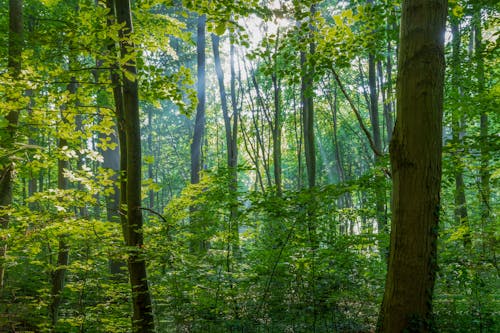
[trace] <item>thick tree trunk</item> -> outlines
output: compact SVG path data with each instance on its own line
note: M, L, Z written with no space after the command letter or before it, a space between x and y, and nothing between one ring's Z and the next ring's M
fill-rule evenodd
M23 32L23 0L9 0L9 26L8 49L8 68L11 76L15 79L20 75L22 60ZM1 170L0 171L0 208L6 208L12 204L12 191L13 185L14 165L7 155L7 158L2 157L0 161ZM2 144L3 148L7 150L11 149L15 140L15 136L18 124L19 112L16 101L12 99L11 104L13 108L6 117L8 124L6 130L7 135ZM0 292L3 291L4 284L5 266L4 262L7 250L7 246L4 239L0 239ZM4 229L8 228L10 217L6 214L0 214L0 227Z
M398 69L398 85L397 94L398 108L396 126L390 147L393 183L393 215L390 252L385 290L379 321L378 332L401 332L405 330L419 332L429 332L432 328L432 299L436 270L437 231L439 216L441 169L443 92L444 70L444 36L447 7L447 0L404 0L402 4L401 36Z
M137 72L135 60L135 45L127 38L133 31L130 0L115 0L117 20L119 24L125 24L121 32L122 37L121 46L121 59L131 59L123 66L123 70L129 73L123 76L123 99L126 137L127 161L126 193L127 211L127 233L125 237L127 247L129 248L128 261L129 276L132 290L133 322L133 332L154 332L154 320L146 270L146 263L143 254L143 219L141 207L141 181L142 177L141 168L142 164L139 110L138 82L136 78Z

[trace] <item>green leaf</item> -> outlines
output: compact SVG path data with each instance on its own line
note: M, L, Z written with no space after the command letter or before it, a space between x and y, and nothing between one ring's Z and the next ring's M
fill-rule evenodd
M217 26L215 28L215 33L220 36L221 35L223 35L226 29L226 25L225 22L219 22Z

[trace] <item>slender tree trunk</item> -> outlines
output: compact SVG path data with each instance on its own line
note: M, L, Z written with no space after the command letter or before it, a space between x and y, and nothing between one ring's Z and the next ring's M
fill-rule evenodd
M452 116L452 139L457 149L453 154L453 161L455 184L455 191L454 195L455 203L455 218L457 225L465 226L467 230L464 236L464 245L467 249L471 243L469 230L468 232L468 215L465 191L465 187L463 173L463 162L461 157L462 149L458 148L463 144L462 140L463 132L463 117L461 125L460 113L464 112L460 108L462 93L461 88L460 69L461 65L460 56L460 49L461 47L459 26L456 18L452 18L451 24L452 38L452 60L451 64L452 68L452 92L456 102L456 108L451 110Z
M15 81L21 73L23 41L23 0L9 0L9 25L8 48L8 71ZM0 161L2 168L0 171L0 208L8 208L12 203L12 191L13 185L14 165L8 156L6 158L2 157ZM13 109L9 111L6 117L8 124L5 130L7 136L1 144L7 151L13 147L17 130L19 115L19 107L14 99L9 98ZM0 292L2 292L4 287L5 264L4 262L7 250L7 245L4 239L0 239ZM8 228L10 219L9 214L0 214L0 227L4 229Z
M153 111L152 107L149 107L147 115L148 119L148 133L147 142L148 152L153 159L153 161L154 161L154 154L152 140L153 140L153 136L152 115ZM154 205L155 193L153 189L150 189L148 195L149 207L150 209L154 209ZM148 177L150 181L154 181L153 166L154 162L149 161L151 162L148 162Z
M206 25L206 15L200 15L197 20L197 97L198 101L195 120L193 136L190 148L191 160L191 184L198 184L200 181L200 174L202 167L202 148L205 129L205 106L206 94L205 71L206 53L205 55L206 41L205 33ZM198 208L194 205L190 207L191 215L190 221L192 229L192 232L195 237L190 245L191 252L202 252L208 249L208 243L203 234L203 226L195 213Z
M132 326L134 332L155 332L152 304L148 284L145 259L142 253L144 245L143 240L143 219L141 207L141 182L142 176L141 169L142 163L138 88L135 47L128 37L133 31L130 0L115 0L117 22L124 25L120 32L121 36L121 59L130 59L123 66L122 70L128 72L128 75L123 75L123 98L125 125L127 157L126 163L127 167L126 187L127 219L127 235L125 236L126 244L129 249L128 258L128 265L129 275L132 291L133 319Z
M383 110L384 118L386 126L386 139L383 144L386 145L391 141L393 130L394 125L393 120L393 113L392 104L393 106L392 97L392 75L390 71L392 71L391 56L389 55L387 59L386 69L387 73L386 78L384 81L383 69L381 60L377 64L380 80L380 85L382 88L383 106L384 104Z
M236 89L235 55L235 48L234 43L230 42L230 91L232 111L232 118L233 122L232 126L230 144L228 148L228 165L230 172L230 182L229 189L232 194L230 212L230 230L232 237L232 241L233 251L239 256L240 249L239 236L238 209L237 193L238 185L238 147L237 143L238 133L238 129L239 109L237 104Z
M277 197L282 195L282 181L281 152L281 138L282 134L281 111L281 80L279 76L279 61L278 56L279 34L279 27L276 34L275 48L274 53L275 54L274 65L272 76L273 91L274 113L272 130L273 148L273 159L274 177Z
M49 307L49 313L51 320L52 329L55 329L58 319L59 308L62 300L62 292L64 288L67 268L69 261L69 245L67 242L67 235L63 234L59 235L58 244L58 252L56 265L54 269L51 273L51 297ZM70 163L66 156L58 159L58 171L57 175L58 189L64 191L69 189L69 184L68 180L64 175L64 170L70 168ZM67 89L70 95L74 98L77 89L76 80L73 76ZM61 154L68 146L68 142L66 138L63 137L59 138L58 147ZM61 123L67 123L67 115L65 112L69 106L65 105L61 111Z
M302 78L301 90L302 108L303 131L304 143L304 148L306 164L306 170L309 188L313 188L316 184L316 164L315 153L314 130L314 111L313 88L313 82L314 70L311 64L306 63L308 58L305 52L301 52ZM309 54L314 54L314 45L311 41L309 52Z
M270 168L269 155L268 156L269 149L266 149L265 138L263 126L259 122L259 117L254 110L258 111L260 106L260 111L266 115L266 106L260 90L260 87L254 72L251 72L251 79L256 92L256 99L255 108L252 108L252 119L255 131L255 135L257 142L257 147L260 148L260 151L262 159L262 164L264 168L265 173L268 187L272 187L272 180ZM249 92L249 97L251 98L251 92Z
M485 108L482 108L480 116L480 191L481 213L481 224L484 229L489 224L491 207L490 203L491 199L489 157L488 130L488 115ZM482 36L481 7L475 5L474 8L473 20L474 40L474 49L476 64L477 92L479 95L484 93L485 82L484 67Z
M393 216L389 259L385 290L379 320L378 332L400 332L405 331L428 332L432 330L432 300L437 264L436 259L441 177L442 125L444 66L444 37L447 8L447 0L404 0L402 4L397 97L398 105L396 125L391 142L390 149L393 183Z
M304 148L308 186L310 190L314 189L316 185L316 158L315 145L314 122L314 78L315 72L314 55L316 47L314 40L314 28L311 21L308 26L307 36L308 44L307 51L300 51L301 77L301 92L302 112L303 128ZM316 326L318 311L316 292L316 255L319 245L319 241L317 233L317 218L316 212L317 202L313 193L311 193L310 198L306 204L306 218L311 256L311 266L310 270L311 278L311 284L310 295L312 303L313 318L310 330L316 331ZM310 6L310 19L314 18L316 11L316 4L313 2Z
M205 34L206 16L202 15L198 17L197 30L197 95L198 101L194 129L193 140L191 144L191 183L196 184L200 182L201 161L202 145L205 128L205 43Z
M103 153L105 167L109 167L116 170L118 174L119 186L114 185L115 192L113 197L107 197L107 206L108 218L111 222L115 220L121 224L125 245L127 242L128 233L127 222L127 214L124 208L127 203L126 195L127 191L126 187L127 159L127 148L125 127L124 104L123 91L120 76L118 62L111 65L110 81L111 80L115 110L116 124L116 134L118 141L118 151L117 149ZM106 5L110 10L107 21L108 28L114 23L116 15L114 0L107 0ZM110 272L117 276L123 273L122 269L126 263L120 261L110 260ZM115 57L119 55L116 44L113 39L109 39L107 48L111 55Z
M224 82L224 74L222 68L220 59L219 46L220 38L216 35L212 33L212 42L215 68L218 82L223 116L225 128L225 133L227 152L227 164L230 180L228 189L231 196L229 225L231 238L229 242L234 251L239 249L239 238L237 218L237 200L235 200L237 195L237 145L236 141L237 137L237 127L238 111L236 101L234 63L234 47L231 43L230 49L231 75L231 99L233 124L231 124L227 102L227 97Z
M382 143L380 131L380 127L378 107L378 100L376 68L376 64L374 55L370 53L368 62L369 66L369 73L370 109L370 116L372 128L373 141L376 149L378 152L382 152ZM385 233L387 222L385 211L385 204L386 200L385 193L384 175L377 175L375 181L375 195L376 211L378 227L378 233ZM375 167L379 163L381 155L374 154ZM385 250L381 248L381 253L385 252Z

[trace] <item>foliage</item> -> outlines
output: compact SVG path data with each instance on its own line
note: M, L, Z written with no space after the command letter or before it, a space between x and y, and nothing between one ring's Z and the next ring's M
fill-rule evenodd
M284 1L281 8L264 1L133 1L135 34L119 38L120 25L108 22L110 11L102 1L24 1L24 39L21 74L16 79L8 70L8 1L0 0L0 171L13 164L13 204L0 208L0 217L8 216L10 223L0 229L0 238L8 247L0 263L7 270L0 296L0 331L73 332L130 332L131 295L125 272L128 249L124 245L117 199L120 178L126 176L109 167L109 155L118 164L117 118L111 76L132 59L120 59L110 46L131 40L137 45L137 78L140 90L143 167L144 248L137 249L147 261L157 332L368 332L374 330L385 281L387 234L377 229L376 195L381 192L385 195L386 215L390 219L390 173L387 155L376 162L350 103L359 109L361 120L371 128L366 78L368 54L374 54L381 67L377 69L379 95L380 110L393 116L399 6L392 2ZM454 67L452 43L447 43L447 73L444 123L443 174L438 277L434 295L435 326L439 332L500 332L497 253L500 167L498 53L498 4L482 0L479 15L483 34L481 58L474 51L474 17L478 2L450 1L452 19L458 21L460 43L458 67ZM235 45L234 102L238 110L238 183L234 185L234 173L225 164L227 150L218 87L210 55L207 59L207 126L203 148L203 175L200 184L189 185L189 155L196 103L194 88L196 15L207 14L208 31L220 35L223 69L230 72L228 43ZM301 108L301 53L313 44L316 52L307 60L315 65L314 82L315 134L318 186L306 191ZM56 269L61 237L68 243L70 258L55 327L50 321L51 279ZM278 196L273 177L273 113L276 107L273 79L279 86L279 111L283 192ZM456 174L463 174L468 220L457 219ZM13 142L7 137L8 115L11 110L21 111ZM489 174L488 206L485 200L481 174ZM488 115L488 133L481 132L481 116ZM345 95L331 75L334 68L347 93ZM384 153L389 149L389 132L383 129ZM70 183L66 190L58 187L58 174ZM479 60L484 59L484 78L478 76ZM454 136L457 119L461 128L457 140ZM317 5L317 12L311 16L310 5ZM58 171L61 160L70 164ZM203 244L203 249L194 249L192 244ZM380 127L386 128L385 113Z

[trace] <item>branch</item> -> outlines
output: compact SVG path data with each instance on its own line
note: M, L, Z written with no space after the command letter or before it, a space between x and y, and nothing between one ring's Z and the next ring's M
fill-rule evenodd
M168 224L168 222L164 216L154 210L150 208L144 207L140 207L141 210L145 210L150 212L154 214L155 215L159 216L164 222Z
M373 141L372 137L370 133L366 127L363 122L359 111L354 104L352 100L347 93L346 89L345 88L341 82L339 77L332 65L331 70L335 78L335 79L339 86L343 94L349 103L351 107L351 108L355 114L359 124L362 130L365 134L369 142L370 147L376 156L382 157L383 153L378 150L375 145Z

